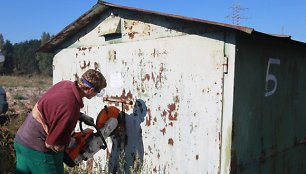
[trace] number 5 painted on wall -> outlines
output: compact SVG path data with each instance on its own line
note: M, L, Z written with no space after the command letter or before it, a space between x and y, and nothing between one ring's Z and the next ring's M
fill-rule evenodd
M275 76L275 75L269 73L270 65L274 64L279 65L280 65L280 61L279 59L269 58L267 69L266 76L266 81L265 92L266 90L265 95L266 97L270 96L274 94L277 88L277 80ZM268 91L268 85L269 81L272 81L274 84L274 86L272 90Z

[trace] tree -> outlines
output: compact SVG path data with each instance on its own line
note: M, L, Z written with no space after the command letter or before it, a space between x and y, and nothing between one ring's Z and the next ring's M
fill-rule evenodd
M32 40L23 42L20 43L14 44L14 50L13 54L14 60L14 73L17 74L28 74L39 73L38 64L38 62L36 58L35 60L36 54L36 50L39 48L40 44L40 40Z
M5 74L9 74L13 72L14 63L13 54L14 47L13 46L10 42L11 41L5 40L7 41L3 44L2 48L2 52L5 57L5 59L4 63L2 67L0 67L0 72Z
M53 54L47 53L37 53L36 55L36 59L38 62L38 67L40 72L44 75L52 76L52 72L53 70L52 66L53 58ZM41 38L41 46L48 42L51 38L51 37L48 32L43 32Z
M4 38L2 34L0 32L0 52L3 48L4 44Z

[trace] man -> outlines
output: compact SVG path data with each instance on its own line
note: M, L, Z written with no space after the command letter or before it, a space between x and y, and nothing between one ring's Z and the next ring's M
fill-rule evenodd
M17 132L14 142L17 160L16 169L16 174L20 173L24 174L29 173L36 174L64 174L63 159L63 152L66 146L69 144L71 135L78 121L81 117L80 110L84 105L82 99L84 97L90 99L96 95L107 86L105 78L101 73L95 70L89 69L76 82L68 81L62 81L54 85L38 100L33 109Z

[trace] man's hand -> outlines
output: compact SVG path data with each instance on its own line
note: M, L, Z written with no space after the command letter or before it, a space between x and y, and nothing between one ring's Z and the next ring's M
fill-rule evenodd
M84 122L86 125L93 126L95 125L94 120L93 118L89 116L84 114L85 113L81 113L80 118L79 120Z
M52 150L57 153L59 152L63 152L65 148L65 146L63 145L50 145L46 143L45 144L47 148Z

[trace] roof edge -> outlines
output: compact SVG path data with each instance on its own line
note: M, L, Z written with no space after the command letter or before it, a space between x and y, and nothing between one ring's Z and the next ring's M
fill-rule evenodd
M177 15L162 12L150 11L152 10L147 10L131 7L118 5L110 3L104 1L98 0L98 3L106 6L111 7L125 9L129 10L142 12L144 13L157 15L162 16L171 17L173 18L185 20L195 22L207 24L224 27L229 28L236 30L237 30L250 34L255 30L252 28L241 26L233 25L219 22L215 22L207 20L200 19L198 18L194 18Z
M292 41L296 40L291 40L291 37L292 36L287 36L271 35L264 33L256 31L252 28L241 26L234 25L206 20L195 18L188 17L177 15L160 12L153 11L147 10L131 7L123 6L110 3L104 1L98 0L96 4L92 8L77 19L67 26L48 42L39 48L37 52L44 52L53 53L58 45L64 41L69 38L80 30L101 14L105 9L111 8L115 8L133 11L161 16L177 19L204 24L230 29L236 31L242 32L250 35L254 33L261 33L276 38L287 39ZM302 44L303 42L296 41Z

